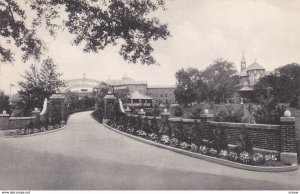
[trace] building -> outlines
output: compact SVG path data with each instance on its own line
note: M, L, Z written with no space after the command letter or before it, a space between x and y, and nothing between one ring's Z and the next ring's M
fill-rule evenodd
M265 68L258 63L256 59L255 60L252 64L247 67L247 64L245 59L244 52L242 57L241 64L241 72L239 76L240 87L241 87L239 91L242 92L248 91L252 91L253 90L253 86L258 82L260 78L266 75L266 73Z
M125 74L122 78L121 80L113 80L109 79L106 83L111 86L120 87L125 86L133 95L136 91L144 97L145 97L153 99L153 104L170 104L175 103L175 98L174 91L176 87L174 86L165 86L161 85L157 86L148 86L147 81L137 81L129 77ZM137 100L136 98L135 101Z
M139 108L148 108L153 106L153 98L150 97L142 94L137 91L136 91L132 93L129 99L129 102L124 105L128 107Z
M111 86L124 86L132 93L136 91L143 95L146 95L147 91L147 81L137 81L129 77L125 74L122 78L121 80L114 80L108 79L106 83Z
M85 73L83 76L83 78L75 79L71 79L66 81L66 85L62 90L63 93L70 91L79 94L79 96L90 96L96 87L100 85L102 82L98 80L93 79L89 79L85 77Z
M176 88L176 86L166 86L161 85L157 86L148 86L147 89L147 95L153 98L153 103L156 104L172 104L176 102L175 97L174 91Z

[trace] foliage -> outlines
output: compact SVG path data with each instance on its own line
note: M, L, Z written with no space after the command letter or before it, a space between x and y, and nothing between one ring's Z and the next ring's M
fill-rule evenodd
M190 146L190 151L195 152L198 150L198 146L196 144L192 143Z
M226 159L228 158L228 151L226 150L220 150L219 154L217 155L221 158Z
M248 152L244 151L240 153L239 158L240 161L245 164L249 164L251 160L251 154Z
M169 144L170 143L170 139L169 136L165 135L162 135L160 141L161 139L161 142L165 144Z
M175 106L174 115L174 116L179 117L183 115L183 111L181 107L179 106Z
M200 145L202 146L199 146L199 152L202 154L206 154L208 152L208 148L204 145Z
M208 153L211 157L212 156L216 157L218 155L218 151L216 149L212 148L211 147L208 151Z
M238 161L239 157L238 159L238 154L235 152L229 152L228 157L229 160L234 161Z
M136 133L138 136L145 137L147 135L145 131L141 130L137 130Z
M152 133L147 136L149 136L151 140L155 141L158 140L158 136L154 133Z
M189 145L185 142L181 142L179 146L181 149L188 149Z
M254 153L252 156L252 164L255 165L259 165L263 163L264 162L264 158L262 154L260 153Z
M161 39L167 39L170 34L168 30L167 24L162 24L158 18L152 16L155 11L159 9L164 9L165 4L163 0L136 1L126 0L117 0L113 1L99 0L89 0L85 1L71 0L58 0L46 1L26 0L25 3L29 5L31 9L22 9L18 0L4 0L0 2L0 38L5 40L12 39L16 47L20 47L24 54L23 59L28 59L29 55L37 58L41 55L43 46L41 41L37 37L37 29L45 25L50 35L55 36L60 29L67 28L68 32L74 35L73 45L84 45L83 52L97 52L105 48L110 45L120 45L120 54L124 59L134 63L139 62L143 64L154 64L155 60L152 55L153 49L151 42ZM8 62L12 61L12 51L6 47L0 46L0 53L1 61ZM32 21L26 19L28 15L33 16ZM32 23L30 29L26 23Z
M1 115L4 110L8 113L10 113L10 109L9 96L4 93L4 92L0 90L0 113Z
M77 93L69 90L65 92L66 103L68 110L69 113L79 112L82 111L92 110L95 108L95 104L96 100L95 97L86 95L85 96L81 96Z
M279 106L278 103L278 99L274 96L270 97L272 98L263 99L262 102L261 106L255 111L254 116L256 123L267 124L280 124L280 117L283 116L285 109L283 106Z
M173 137L170 141L170 145L176 147L180 144L179 143L178 139L174 138Z
M297 107L298 103L297 99L300 95L300 80L299 76L300 72L300 65L296 63L291 63L293 64L288 64L279 68L275 70L275 73L262 77L259 81L254 87L256 96L256 101L260 102L264 99L268 97L272 94L278 98L278 102L287 103L291 103L291 106Z
M275 165L278 163L278 157L274 154L269 154L265 155L265 164L274 166Z
M186 69L181 69L178 71L177 71L175 75L177 82L176 88L174 92L176 100L178 103L183 104L187 106L189 102L190 103L196 101L197 97L197 92L196 88L197 80L201 79L200 78L200 73L198 69L194 68L188 68L185 70Z
M252 153L253 151L253 145L250 138L249 137L246 129L244 128L242 128L241 131L241 133L238 138L237 143L236 151L239 153L244 152L244 151Z
M57 66L52 59L48 58L42 62L41 67L42 68L38 68L37 65L31 65L30 70L26 71L24 77L23 75L24 80L19 83L20 89L18 92L20 96L20 100L17 103L17 107L15 108L22 110L22 115L30 115L32 110L36 107L42 107L45 98L49 98L55 92L60 90L60 88L66 84L61 78L62 74L57 71Z
M104 115L104 112L102 110L98 109L94 111L93 111L92 115L93 115L95 119L96 117L96 121L97 120L101 123L102 123Z
M230 96L236 89L235 87L237 86L239 82L239 78L237 72L237 71L233 63L222 59L216 59L218 60L213 61L215 62L205 69L205 70L202 74L202 79L207 85L207 100L217 102L215 103L224 102L226 98L227 100Z
M213 136L211 142L210 140L210 145L217 149L218 150L227 149L228 143L226 139L225 133L225 129L214 129L213 132Z

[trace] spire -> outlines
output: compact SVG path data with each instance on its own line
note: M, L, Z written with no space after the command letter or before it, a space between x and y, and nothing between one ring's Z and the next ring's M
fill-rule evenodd
M245 53L243 49L243 53L241 61L241 72L245 70L246 68L246 66Z
M245 55L244 49L243 51L243 55L242 56L241 63L246 63L245 57L244 53Z

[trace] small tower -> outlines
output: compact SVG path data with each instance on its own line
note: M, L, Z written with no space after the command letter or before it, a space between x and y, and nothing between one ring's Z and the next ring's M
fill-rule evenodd
M245 70L246 68L246 62L244 54L244 50L243 53L241 61L241 72Z

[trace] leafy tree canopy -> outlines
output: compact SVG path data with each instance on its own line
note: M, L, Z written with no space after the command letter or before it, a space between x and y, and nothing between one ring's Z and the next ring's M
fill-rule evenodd
M61 77L61 73L57 72L57 66L52 59L48 58L42 62L41 68L38 68L37 65L31 65L30 70L26 70L24 77L24 81L19 82L20 89L18 92L20 96L20 99L17 105L17 108L22 110L22 114L26 115L31 114L31 111L36 107L42 107L43 102L45 98L49 98L55 92L60 90L65 84Z
M170 34L166 24L162 24L158 18L151 16L151 13L161 8L164 9L164 0L25 0L25 3L30 4L30 10L24 10L16 0L0 0L0 38L3 42L12 40L14 44L24 52L23 59L25 61L30 57L37 59L41 56L43 49L42 41L36 36L36 30L44 23L51 35L55 35L59 28L63 29L66 28L71 33L76 36L72 43L76 45L83 44L85 52L97 52L104 49L107 45L114 45L121 44L119 54L126 60L134 63L139 62L143 64L153 64L156 62L152 55L153 49L150 42L160 39L166 39ZM2 62L13 62L13 51L6 45L0 43L0 58ZM30 27L24 23L29 12L35 16ZM64 19L63 25L56 23L60 19ZM65 20L63 14L67 16Z
M4 110L7 111L8 114L10 111L10 109L9 96L4 93L4 92L0 90L0 113L1 115Z

